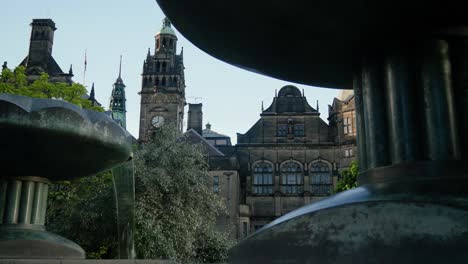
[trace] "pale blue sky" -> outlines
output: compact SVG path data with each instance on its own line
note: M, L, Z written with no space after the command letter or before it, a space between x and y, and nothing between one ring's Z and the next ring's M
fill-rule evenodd
M126 85L127 103L127 129L138 138L140 97L137 93L141 88L141 75L143 62L150 47L154 53L154 36L160 29L164 15L154 0L131 1L127 0L17 0L3 2L0 10L3 26L0 32L0 62L7 61L10 68L17 66L27 54L29 45L30 25L33 18L52 18L56 24L53 52L54 57L64 71L68 71L69 65L73 64L75 82L83 83L83 66L85 48L87 52L87 61L86 86L91 87L91 82L95 83L97 98L107 109L112 86L118 75L119 56L123 54L122 77ZM263 100L266 109L271 103L276 89L291 83L245 71L218 60L206 54L193 45L177 32L178 40L178 54L183 46L186 82L186 96L188 102L195 103L194 97L202 97L197 102L203 102L204 123L211 122L213 130L231 136L233 142L236 142L236 132L244 133L258 120ZM300 85L295 85L301 89L305 89L305 94L310 104L315 108L318 99L322 119L326 120L328 113L328 106L339 91Z

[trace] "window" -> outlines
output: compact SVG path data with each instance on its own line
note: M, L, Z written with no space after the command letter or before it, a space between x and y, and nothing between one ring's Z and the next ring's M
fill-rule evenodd
M255 164L253 171L253 193L261 195L268 195L273 193L273 167L270 163L264 162L260 162Z
M300 194L303 190L303 179L302 168L298 162L290 161L285 163L281 167L281 191L286 194Z
M162 72L166 72L167 68L167 62L162 62Z
M322 161L312 163L310 170L310 180L311 190L312 194L317 195L327 195L331 193L332 182L330 166L326 163Z
M352 121L350 117L347 117L343 118L343 132L346 136L346 134L349 134L353 133L352 126Z
M215 193L219 193L219 176L214 176L213 179L213 192Z
M346 149L344 152L344 157L350 157L354 156L353 149Z
M288 135L288 125L286 124L278 124L277 127L277 136L280 137L284 137Z
M161 69L160 68L161 65L159 61L157 62L156 63L156 72L160 72Z
M294 127L294 136L300 137L304 136L304 124L295 124Z

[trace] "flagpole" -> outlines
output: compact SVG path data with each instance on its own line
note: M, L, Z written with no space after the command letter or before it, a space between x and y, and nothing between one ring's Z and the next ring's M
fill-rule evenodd
M86 86L86 77L87 61L87 50L85 49L84 65L83 81L83 86L87 87Z

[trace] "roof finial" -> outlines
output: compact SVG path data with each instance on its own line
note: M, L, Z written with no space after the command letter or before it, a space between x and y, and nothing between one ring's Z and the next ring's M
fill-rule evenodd
M206 125L206 129L210 130L211 128L211 124L208 122Z
M120 59L119 70L119 74L118 78L121 79L121 71L122 59L122 55L120 55Z
M2 66L2 70L9 68L7 66L7 61L4 61L3 65Z
M319 112L319 100L317 100L316 106L317 110L316 108L317 112Z
M149 58L150 54L150 48L148 48L148 52L147 55Z
M264 105L262 100L261 102L261 110L263 113L264 109Z
M94 83L93 81L92 86L89 98L90 100L94 100L95 98L95 92Z
M275 97L277 97L277 89L275 89Z
M305 97L304 89L302 89L302 96Z
M166 16L163 20L163 28L170 27L171 27L171 23L167 17Z
M73 72L72 65L71 63L69 70L69 75L73 75Z
M182 46L181 50L180 57L183 58L183 51L184 51Z

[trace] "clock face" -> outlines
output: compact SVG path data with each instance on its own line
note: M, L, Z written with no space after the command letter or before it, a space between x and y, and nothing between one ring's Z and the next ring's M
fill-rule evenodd
M151 120L151 122L152 126L157 127L161 127L164 123L164 117L160 116L154 116Z

